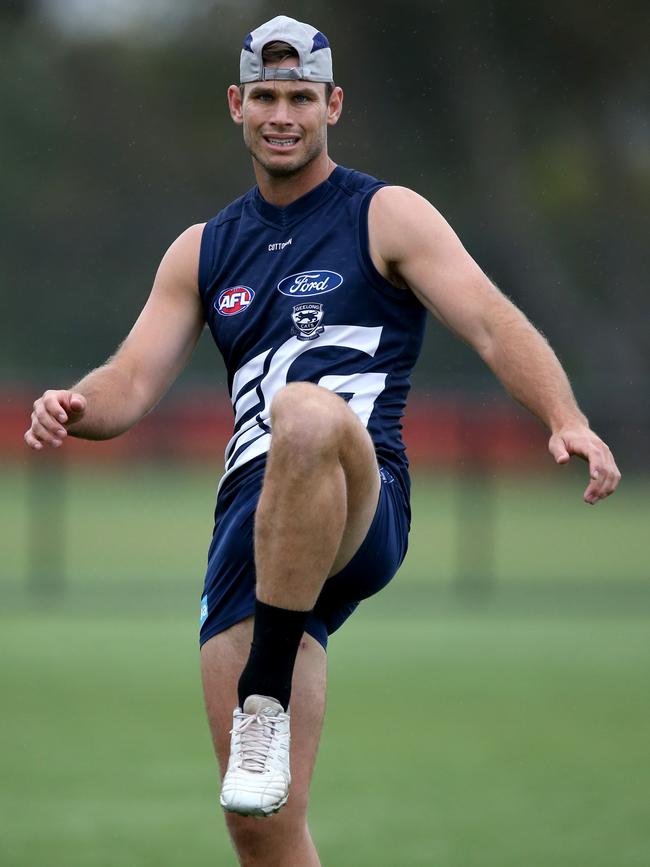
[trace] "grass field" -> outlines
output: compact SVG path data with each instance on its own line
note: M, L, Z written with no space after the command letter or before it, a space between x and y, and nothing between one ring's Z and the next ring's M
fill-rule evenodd
M650 864L650 737L650 595L647 578L648 484L627 485L610 501L593 510L580 503L581 474L558 480L417 478L414 496L415 518L411 551L400 575L383 594L367 603L331 643L328 717L313 789L312 826L325 865L332 867L630 867ZM5 468L0 504L3 538L0 629L0 734L0 864L4 867L164 867L235 864L217 805L217 780L200 696L196 644L197 607L213 498L213 481L194 469L144 467L126 472L71 471L63 483L52 476L40 496L37 478ZM66 582L62 595L49 595L45 554L30 554L29 499L44 502L52 500L50 528L61 547ZM487 574L473 574L484 555Z

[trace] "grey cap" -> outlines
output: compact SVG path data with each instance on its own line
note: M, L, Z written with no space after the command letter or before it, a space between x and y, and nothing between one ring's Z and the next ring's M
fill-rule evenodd
M264 80L307 80L317 82L333 82L332 58L328 40L325 35L310 25L286 16L280 15L261 25L245 38L240 61L240 84ZM264 67L262 59L262 51L265 45L275 41L283 41L295 48L299 56L298 66L286 68Z

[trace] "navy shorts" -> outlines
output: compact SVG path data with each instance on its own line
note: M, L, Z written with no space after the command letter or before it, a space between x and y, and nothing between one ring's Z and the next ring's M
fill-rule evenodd
M255 569L253 551L253 527L255 513L264 475L265 460L257 460L243 468L241 473L219 494L215 515L215 528L208 555L208 564L201 603L200 628L200 644L254 613L255 593ZM338 573L327 580L306 625L306 630L326 649L328 637L354 612L360 601L380 591L396 573L406 554L410 519L409 505L399 483L387 469L380 468L381 486L377 510L365 539L349 563Z

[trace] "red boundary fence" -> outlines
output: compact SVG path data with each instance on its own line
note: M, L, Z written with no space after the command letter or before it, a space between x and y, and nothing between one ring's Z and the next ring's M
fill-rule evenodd
M546 440L543 427L504 396L485 403L473 402L464 395L449 394L428 396L415 392L410 398L404 422L404 437L410 461L415 467L445 465L524 467L538 464L545 459ZM67 459L94 462L164 458L187 460L213 461L220 459L231 432L233 416L229 403L215 400L213 391L190 390L168 398L135 428L121 437L99 443L71 439L65 446ZM28 455L22 434L28 425L33 396L22 390L5 390L0 395L0 459L19 459Z

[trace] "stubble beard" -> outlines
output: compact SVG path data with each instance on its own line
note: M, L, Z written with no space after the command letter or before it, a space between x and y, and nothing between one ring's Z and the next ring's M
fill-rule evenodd
M270 177L277 178L286 178L296 175L317 158L322 153L326 146L326 134L319 134L303 154L290 161L280 158L277 162L265 159L261 152L262 144L258 149L253 142L249 133L244 126L244 142L251 156Z

